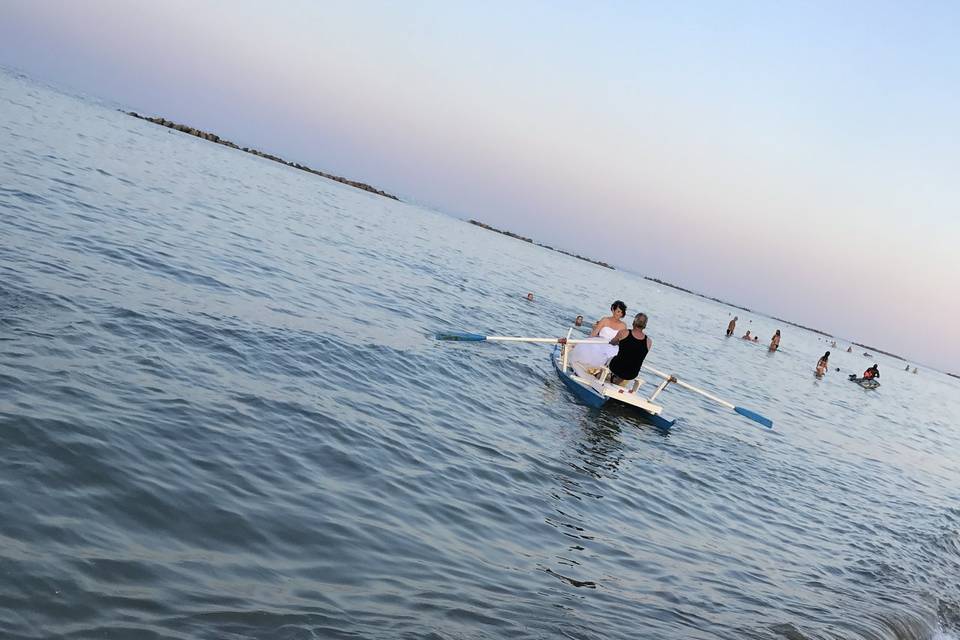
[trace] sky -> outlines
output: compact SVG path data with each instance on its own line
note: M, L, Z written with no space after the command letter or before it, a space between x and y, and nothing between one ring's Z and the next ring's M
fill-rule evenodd
M741 2L465 2L182 0L146 3L121 0L0 0L0 65L152 115L160 115L328 172L366 182L455 216L472 218L661 279L952 371L960 371L960 343L955 330L960 311L960 90L960 4L951 1Z

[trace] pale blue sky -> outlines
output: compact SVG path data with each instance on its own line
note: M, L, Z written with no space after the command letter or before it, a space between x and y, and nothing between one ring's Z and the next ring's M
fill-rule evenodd
M477 218L651 275L948 368L960 369L960 344L953 332L960 311L959 182L954 176L960 163L960 5L950 2L728 2L642 3L504 2L265 2L245 1L134 3L117 0L61 2L0 0L0 63L150 113L179 120L323 169L363 180L460 216Z

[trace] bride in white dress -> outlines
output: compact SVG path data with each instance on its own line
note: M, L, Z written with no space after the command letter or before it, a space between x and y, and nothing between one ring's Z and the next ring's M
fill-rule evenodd
M571 351L570 360L581 365L587 370L600 369L617 353L618 347L608 344L621 330L627 329L622 320L626 313L626 306L622 301L618 300L611 305L611 315L600 320L595 324L590 335L591 338L597 338L596 342L578 344Z

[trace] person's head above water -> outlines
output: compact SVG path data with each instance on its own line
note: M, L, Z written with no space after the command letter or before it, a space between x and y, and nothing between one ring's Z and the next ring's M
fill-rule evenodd
M577 315L575 321L575 326L581 326L583 322L583 316L581 315Z
M534 294L531 292L530 292L526 295L526 299L529 301L533 301L534 299Z
M646 329L648 318L647 314L643 313L637 313L633 320L633 328L642 330Z
M625 316L627 308L624 302L617 300L612 303L611 307L611 314L616 318L621 318Z
M823 357L825 359L829 358L830 354L830 351L826 351Z

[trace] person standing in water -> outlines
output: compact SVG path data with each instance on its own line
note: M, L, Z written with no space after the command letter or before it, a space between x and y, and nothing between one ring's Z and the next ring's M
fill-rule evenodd
M729 337L733 336L738 318L739 317L735 316L729 323L726 332L726 336Z
M609 343L617 347L617 353L610 361L608 367L610 371L609 382L623 386L626 382L636 379L639 373L646 356L652 347L652 341L645 333L648 317L645 313L639 313L634 317L631 330L621 330Z
M826 373L828 369L828 360L830 355L830 351L827 351L818 361L816 367L816 376L821 377Z
M770 346L769 347L769 351L773 352L777 350L779 347L781 334L779 329L777 329L771 340Z

